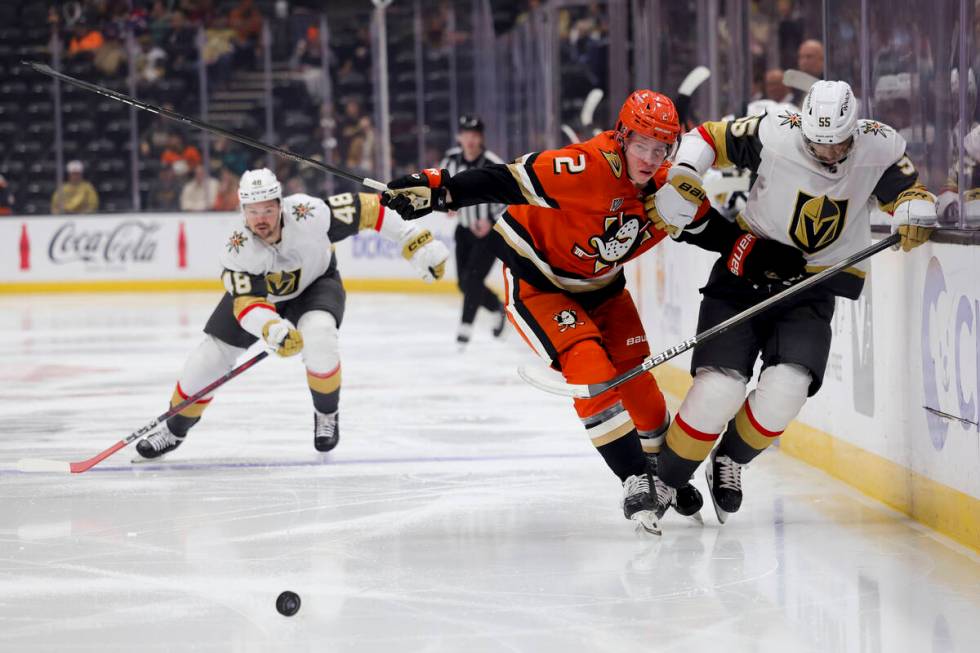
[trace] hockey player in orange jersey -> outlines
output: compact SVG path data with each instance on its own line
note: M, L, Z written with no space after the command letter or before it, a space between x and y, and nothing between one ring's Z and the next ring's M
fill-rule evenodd
M669 232L659 213L687 213L686 232L697 232L707 225L710 208L699 182L668 162L681 128L671 99L647 89L631 93L620 111L616 127L584 142L559 149L526 154L513 162L468 170L451 177L445 171L431 169L391 181L382 202L410 220L434 211L488 202L502 202L509 206L495 226L493 236L496 253L504 263L506 308L510 321L532 349L574 383L583 384L605 381L643 361L651 352L635 304L624 284L623 265L663 240ZM624 514L650 532L659 533L655 460L670 422L662 393L649 373L595 398L575 401L576 410L592 442L624 486ZM673 496L672 506L681 514L696 516L702 504L701 495L688 483Z

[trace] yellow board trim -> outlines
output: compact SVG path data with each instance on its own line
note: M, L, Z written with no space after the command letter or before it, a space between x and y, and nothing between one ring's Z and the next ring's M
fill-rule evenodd
M810 426L794 421L780 438L780 450L845 482L863 493L908 516L957 542L980 552L980 499L954 489ZM662 390L682 399L692 384L691 376L683 369L665 365L655 369L654 374Z
M224 292L224 285L217 279L182 279L170 280L149 279L143 280L56 281L48 282L0 282L0 294L92 293L209 291ZM419 279L344 279L343 283L346 290L353 292L387 292L453 294L458 293L458 289L454 281L439 281L429 284Z

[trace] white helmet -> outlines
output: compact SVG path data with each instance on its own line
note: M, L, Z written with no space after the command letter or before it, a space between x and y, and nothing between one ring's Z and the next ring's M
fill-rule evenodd
M252 170L248 170L241 176L238 193L241 205L275 199L282 199L282 188L274 173L266 168Z
M858 117L858 107L850 86L844 81L821 81L815 83L805 97L802 104L802 132L805 149L818 160L827 165L833 165L842 161L847 156L849 148L842 151L838 156L836 161L829 161L814 150L813 145L836 145L849 142L856 132Z

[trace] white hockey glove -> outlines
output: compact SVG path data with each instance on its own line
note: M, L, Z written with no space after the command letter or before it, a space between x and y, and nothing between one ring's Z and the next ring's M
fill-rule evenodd
M702 201L707 197L701 185L701 178L697 172L685 166L672 166L668 172L667 181L653 196L646 198L644 205L648 216L657 229L668 232L671 236L675 236L693 221Z
M288 357L299 353L303 347L302 335L289 320L283 318L270 320L263 325L262 334L265 341L270 347L274 348L277 354L283 357Z
M937 224L936 205L936 200L933 194L921 188L912 187L902 192L897 198L894 213L895 225L893 229L901 235L900 248L906 252L926 242Z
M444 276L446 263L449 257L448 248L440 241L435 239L429 230L420 228L414 225L406 225L400 243L403 257L409 261L424 281L429 282L440 279Z

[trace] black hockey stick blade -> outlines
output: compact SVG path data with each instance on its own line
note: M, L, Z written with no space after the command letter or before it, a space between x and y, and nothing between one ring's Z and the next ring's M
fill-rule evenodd
M551 370L522 366L518 371L521 378L531 385L551 394L584 399L593 398L638 376L691 349L699 343L705 342L746 321L755 317L775 304L795 295L824 281L828 278L900 242L900 234L894 233L866 248L758 303L730 318L644 361L639 365L607 381L590 384L570 384L559 380Z
M127 95L71 76L55 70L46 64L22 60L22 63L37 72L75 86L104 96L142 110L150 112L189 126L222 136L260 150L316 168L327 173L342 177L360 184L379 192L388 190L386 185L379 181L358 175L341 168L329 165L311 158L277 147L256 140L168 109L144 102Z

